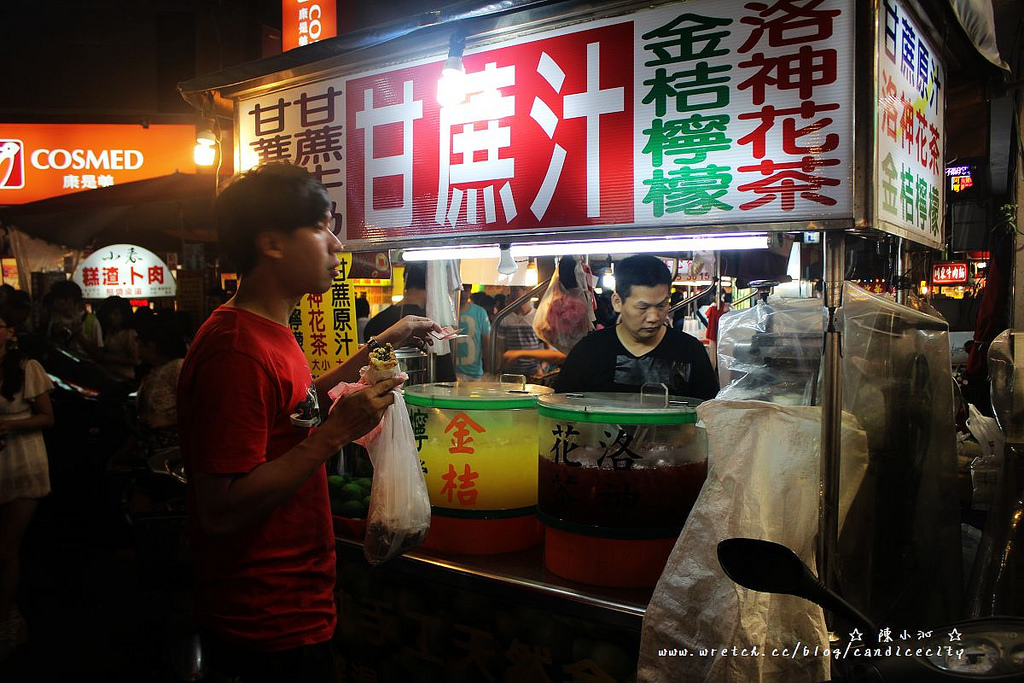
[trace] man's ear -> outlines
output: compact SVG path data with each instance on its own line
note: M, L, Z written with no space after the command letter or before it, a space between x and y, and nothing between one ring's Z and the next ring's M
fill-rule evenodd
M611 301L613 309L616 313L621 313L623 303L621 298L617 292L613 292L611 297Z
M278 259L282 258L284 254L283 246L283 233L275 231L265 231L258 234L255 239L257 253L271 259Z

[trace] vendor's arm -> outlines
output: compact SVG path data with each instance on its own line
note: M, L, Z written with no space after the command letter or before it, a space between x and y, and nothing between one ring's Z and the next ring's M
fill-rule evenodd
M244 474L214 474L199 472L190 473L190 483L193 487L199 520L204 533L212 538L230 535L266 517L272 510L290 497L343 446L365 434L378 424L386 407L395 401L392 392L403 380L393 378L344 397L319 428L301 443L275 459L263 463Z
M441 333L442 328L430 319L425 317L409 315L374 337L382 344L389 343L397 349L416 339L421 340L427 344L434 343L428 333L433 330ZM315 383L321 405L331 405L326 393L340 382L355 382L359 380L359 369L368 364L368 348L365 344L356 353L341 364L318 378Z
M505 351L502 356L505 363L509 364L521 358L537 359L549 363L559 364L566 360L566 354L552 348L543 348L541 349L522 349Z

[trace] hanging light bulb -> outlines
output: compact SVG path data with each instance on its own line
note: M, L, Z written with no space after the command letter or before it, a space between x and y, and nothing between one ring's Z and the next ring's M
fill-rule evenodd
M216 157L216 144L217 142L215 134L209 129L204 129L197 134L196 143L194 150L194 163L199 166L211 166L215 163Z
M537 285L539 281L539 277L536 262L530 258L525 275L525 285L532 287Z
M466 99L465 84L465 71L462 59L465 45L465 32L458 28L451 36L448 56L444 63L438 84L437 97L438 103L442 106L452 106L462 102Z
M510 276L514 274L517 270L517 265L511 254L511 248L509 244L499 244L500 252L499 262L497 268L498 272L503 275Z

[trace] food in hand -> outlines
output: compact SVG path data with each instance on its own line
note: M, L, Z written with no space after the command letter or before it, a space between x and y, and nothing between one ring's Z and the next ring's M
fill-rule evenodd
M399 371L398 362L391 343L384 343L371 351L369 355L369 364L363 377L364 381L370 384L374 384L383 380L395 377Z

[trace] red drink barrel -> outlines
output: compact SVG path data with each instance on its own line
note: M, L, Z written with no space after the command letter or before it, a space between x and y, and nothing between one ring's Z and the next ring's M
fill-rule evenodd
M695 409L700 400L676 397L597 393L593 394L557 394L538 399L538 515L545 526L545 562L547 569L565 578L598 585L624 587L654 586L705 480L707 472L707 440L703 428L697 424Z

